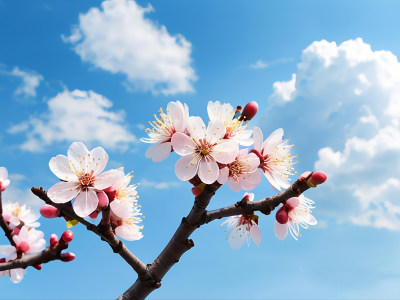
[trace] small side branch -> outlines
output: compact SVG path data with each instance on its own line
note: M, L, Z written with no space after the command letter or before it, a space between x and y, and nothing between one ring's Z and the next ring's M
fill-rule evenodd
M71 219L76 220L85 226L87 230L91 231L97 235L103 240L108 243L115 253L119 254L137 273L140 278L149 278L148 267L141 261L132 253L126 247L113 233L111 227L109 220L109 206L108 209L108 213L106 210L101 223L97 226L76 215L72 207L69 203L58 204L51 201L51 199L47 196L47 192L41 187L32 187L32 192L46 203L55 207L61 211L63 215L68 217Z

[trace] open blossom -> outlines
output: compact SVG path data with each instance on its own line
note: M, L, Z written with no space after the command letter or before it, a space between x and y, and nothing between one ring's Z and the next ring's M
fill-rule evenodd
M39 252L43 249L45 245L45 241L43 238L44 234L42 232L26 226L23 226L20 231L18 235L13 235L13 240L15 243L16 247L8 245L4 245L0 246L0 257L4 257L4 261L9 261L13 260L17 258L17 253L23 253L28 256L35 254ZM18 268L19 269L14 269L4 272L2 272L1 276L9 275L12 282L16 283L20 282L23 278L24 274L24 269Z
M260 158L260 166L265 176L272 186L278 190L289 187L289 175L293 175L293 157L290 153L290 150L294 145L288 145L288 140L282 140L284 132L282 128L275 130L263 143L263 135L259 127L254 127L253 131L254 143L254 148L251 152L255 153Z
M143 235L141 231L143 229L143 225L137 225L142 221L140 217L141 213L140 214L140 209L138 205L134 205L134 207L130 209L126 218L119 218L115 215L111 217L112 222L112 226L114 230L115 234L126 240L133 241L141 239Z
M9 186L10 182L10 180L8 178L8 172L6 168L4 167L0 167L0 192L1 192L5 191L8 186Z
M250 245L250 237L257 246L259 246L261 242L261 230L258 225L258 216L253 213L249 214L245 214L229 217L226 221L221 224L221 226L226 224L230 231L229 235L227 239L229 244L231 248L236 249L241 248L246 240L248 245ZM247 196L251 202L254 198L254 194L247 194L246 192L245 197Z
M226 103L222 104L218 101L214 102L209 101L208 103L207 110L210 121L216 120L220 120L224 123L226 130L224 138L234 140L238 143L243 146L249 146L253 144L253 139L251 138L252 130L247 130L247 123L239 120L238 118L235 118L235 110L230 104Z
M175 152L183 157L178 160L175 166L175 170L177 177L183 181L191 180L197 173L202 183L210 184L216 181L219 175L219 168L218 163L225 164L232 163L239 152L239 148L237 142L223 139L226 132L226 128L221 120L213 120L209 122L207 129L203 121L200 117L191 117L189 123L188 129L190 137L183 133L175 133L172 138L173 147Z
M32 210L25 205L20 206L18 203L5 203L3 206L3 217L6 222L8 222L10 227L13 228L19 226L22 222L25 226L37 228L40 224L39 222L35 222L39 219L39 215L35 214Z
M302 195L298 197L293 197L287 200L278 210L276 214L276 221L274 225L274 232L278 239L283 240L287 235L289 231L292 236L297 240L297 237L301 236L300 231L300 227L307 229L309 228L309 225L317 225L317 220L312 216L311 211L314 207L314 202Z
M101 174L105 167L108 161L108 156L104 149L100 147L94 148L90 153L83 143L79 142L75 142L68 148L68 157L62 155L58 155L50 160L49 165L52 172L63 181L56 184L49 189L48 195L51 200L56 203L65 203L75 198L73 208L78 216L85 217L92 213L98 207L99 201L96 191L100 191L113 185L117 177L117 170L110 170Z
M155 162L162 161L168 157L172 150L171 137L177 132L184 132L186 128L187 120L189 117L189 111L187 105L183 104L179 101L174 102L169 102L167 106L167 111L166 115L160 108L160 118L155 117L157 121L149 122L153 128L146 130L150 138L142 138L141 141L148 143L155 143L155 145L149 147L146 152L146 157L151 159Z
M233 162L229 164L225 167L220 169L220 174L217 181L221 184L227 183L232 190L236 192L242 190L252 190L261 182L262 176L258 169L260 161L257 155L253 153L248 154L248 149L241 149L239 154Z

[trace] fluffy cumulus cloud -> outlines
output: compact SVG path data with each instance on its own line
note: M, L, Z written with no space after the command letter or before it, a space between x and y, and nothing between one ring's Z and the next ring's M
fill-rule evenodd
M85 91L77 90L71 91L65 90L48 101L48 111L40 116L36 117L32 116L29 120L15 125L8 129L9 134L26 134L26 140L21 146L22 149L28 151L41 151L53 143L62 142L82 141L93 146L100 144L109 149L127 150L128 146L136 141L135 136L128 131L125 121L125 116L123 111L116 112L110 111L113 103L103 96L92 91Z
M300 158L309 159L309 166L315 161L315 168L327 171L329 179L325 185L316 191L317 198L323 199L321 212L345 222L350 222L359 225L396 230L400 230L400 199L397 195L400 191L400 64L396 56L389 51L374 51L369 44L359 39L345 41L339 45L324 40L314 42L304 50L296 73L292 75L290 80L277 82L273 84L274 91L269 100L270 106L267 112L269 119L264 126L271 128L273 123L283 126L298 141ZM292 122L284 124L278 118L286 115Z
M193 91L192 83L197 79L195 72L191 66L191 44L180 34L170 35L165 26L160 26L145 16L154 10L152 6L142 7L132 0L107 0L102 3L101 9L91 8L87 13L79 15L79 24L73 27L70 37L62 36L64 42L71 43L75 52L80 56L83 61L88 62L99 68L114 73L121 73L126 75L129 87L168 95Z
M15 95L17 95L29 97L35 97L36 95L36 90L42 80L43 80L43 76L34 72L31 72L23 71L17 67L14 67L12 71L11 70L10 75L21 78L22 82L15 91Z

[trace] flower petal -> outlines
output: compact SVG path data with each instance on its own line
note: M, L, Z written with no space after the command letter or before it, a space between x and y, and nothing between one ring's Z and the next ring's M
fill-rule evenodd
M254 127L253 130L254 148L256 150L260 153L261 153L261 149L263 142L263 134L260 128L258 127Z
M203 139L206 133L206 127L203 121L200 117L195 117L193 116L189 118L189 119L187 128L189 132L191 137L195 140L198 140Z
M190 154L180 158L177 162L175 166L175 172L177 176L180 180L185 181L189 180L194 177L197 173L199 160L200 160L200 155Z
M172 142L173 150L178 154L182 156L184 156L195 152L196 145L194 141L190 137L183 133L179 132L173 135L171 141Z
M288 224L281 224L276 221L275 220L274 227L274 231L277 238L281 240L284 240L288 233Z
M237 249L241 248L249 236L249 231L246 230L247 225L239 225L241 226L237 226L232 229L228 238L228 242L231 248L236 249Z
M89 215L97 208L98 204L98 199L96 193L92 189L88 189L85 191L81 191L83 192L79 193L75 200L73 204L73 208L76 214L81 217L85 217Z
M11 269L10 272L10 280L14 283L18 283L23 279L24 275L24 269L20 268L16 269Z
M129 215L129 207L124 203L116 199L110 203L110 207L113 213L116 215L120 218L124 219L128 217Z
M212 144L223 138L226 132L226 129L224 124L221 120L217 119L213 120L212 119L208 125L206 133L207 139Z
M75 171L71 170L69 162L67 157L63 155L57 155L56 157L52 157L49 163L50 170L61 180L77 182L78 178Z
M210 184L216 181L219 175L219 169L218 164L214 161L212 160L208 161L203 157L199 163L199 167L198 174L199 177L203 183Z
M269 154L282 142L282 138L284 134L284 132L282 128L280 128L271 133L270 135L265 141L263 144L263 151L262 149L263 155Z
M12 253L16 252L16 248L14 246L8 245L0 245L0 255L1 257L5 257L6 259L7 260L8 260L7 257L11 255Z
M256 224L253 224L250 229L250 235L253 241L256 245L257 246L259 246L261 242L261 231L260 227Z
M87 163L88 163L87 168L89 170L93 170L93 175L96 176L101 173L104 169L108 162L108 155L105 150L101 147L96 147L91 151L87 154L86 159L88 160Z
M70 201L77 196L80 190L78 184L74 182L59 182L54 185L48 190L47 194L50 199L55 203L65 203L69 201Z
M229 169L228 167L224 167L224 168L219 169L219 174L218 179L217 179L220 184L224 184L228 181L229 173Z
M145 154L146 158L151 158L153 162L159 162L164 160L168 157L172 150L172 146L171 142L164 142L160 143L157 143L153 145L148 148Z
M4 181L4 180L8 179L8 172L6 168L4 167L0 167L0 181Z
M237 156L239 152L239 147L237 143L237 142L230 140L223 140L215 146L210 154L211 154L214 159L218 162L223 164L227 164L233 162Z
M116 235L117 235L126 240L131 241L138 240L142 238L143 236L141 232L137 230L132 229L131 226L122 226L124 225L116 227L115 231Z
M73 143L72 143L68 150L68 157L71 168L72 167L73 171L79 172L86 173L89 171L87 167L86 158L87 157L88 157L89 152L85 145L81 142L75 142ZM83 157L85 157L85 160L83 160Z
M115 184L120 178L120 171L117 169L113 169L103 173L96 177L93 184L96 189L101 190L105 189Z

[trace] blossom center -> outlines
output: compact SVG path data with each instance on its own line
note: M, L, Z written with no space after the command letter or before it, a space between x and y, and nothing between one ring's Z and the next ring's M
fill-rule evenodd
M207 155L209 152L210 151L206 148L202 148L201 151L201 152L203 155Z
M236 181L238 178L238 176L242 174L242 172L243 162L236 160L228 166L229 168L229 177L233 177Z
M78 176L78 179L80 183L83 187L93 187L93 183L94 183L95 176L93 176L94 171L92 169L91 173L86 173L82 175Z

